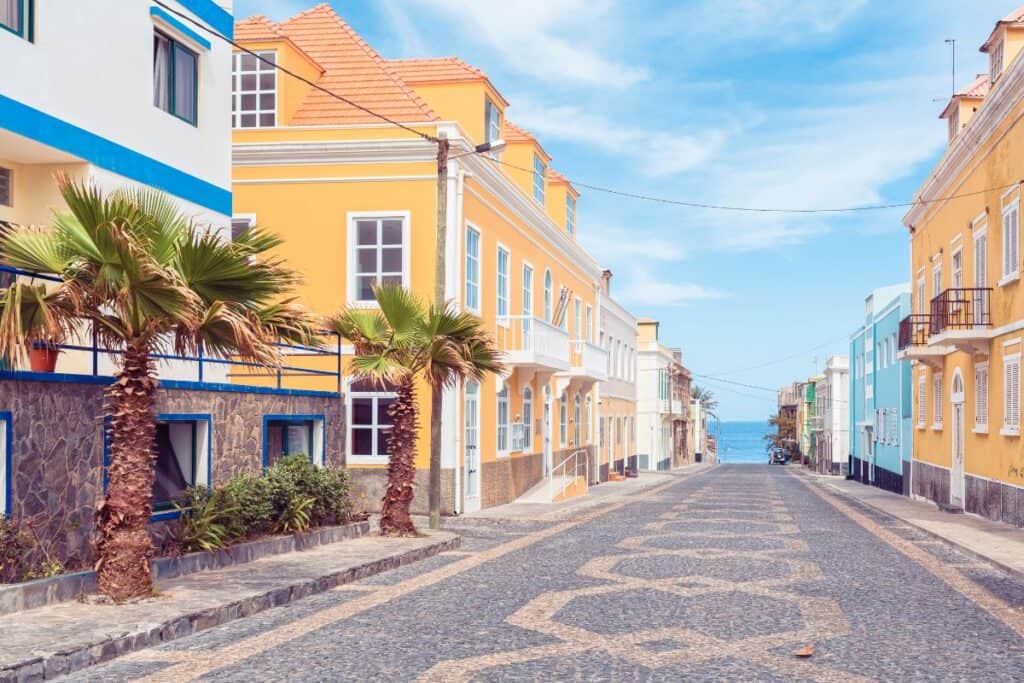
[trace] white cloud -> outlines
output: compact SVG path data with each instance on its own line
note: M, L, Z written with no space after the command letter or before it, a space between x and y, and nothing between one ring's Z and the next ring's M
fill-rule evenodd
M633 268L624 278L613 280L612 294L617 300L643 310L648 307L663 308L682 306L697 301L715 300L728 297L727 293L716 289L696 284L652 275L649 270ZM618 289L614 286L617 281L624 281L626 285Z
M508 117L543 138L550 137L590 146L609 154L631 157L640 163L640 170L647 175L654 177L670 176L693 169L711 158L724 144L728 136L725 130L717 129L702 131L699 135L680 132L672 133L648 130L608 119L582 107L571 105L544 107L525 97L517 97Z
M586 226L580 238L585 248L601 263L617 262L623 259L643 259L647 261L676 262L686 259L687 251L679 238L661 237L648 228L630 231L620 228L603 226L590 221L583 214L579 223Z
M625 87L646 79L649 75L645 68L631 65L605 56L611 49L592 34L582 35L579 31L601 25L601 16L609 10L610 3L591 0L520 0L510 1L452 0L406 0L426 10L432 22L443 27L443 31L461 31L468 38L499 54L508 67L542 81L609 87ZM587 17L587 22L581 22L579 17Z

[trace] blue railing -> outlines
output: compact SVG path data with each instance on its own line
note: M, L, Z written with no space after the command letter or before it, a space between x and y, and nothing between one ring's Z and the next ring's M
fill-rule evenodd
M154 353L150 355L155 360L195 363L198 381L205 384L207 372L211 367L229 367L228 376L242 379L261 380L272 379L277 389L302 389L291 382L291 378L332 378L335 391L340 394L342 385L341 337L333 331L323 330L322 335L331 341L323 348L279 342L275 344L280 350L283 362L276 367L254 362L204 355L202 344L195 356L172 354ZM115 356L124 352L120 349L99 346L95 320L91 324L91 343L87 345L67 343L58 344L58 350L84 352L91 356L91 376L100 377L100 358L103 354ZM0 287L6 287L17 276L52 282L63 282L60 278L4 266L0 266ZM290 358L329 358L334 359L329 370L290 364ZM229 368L241 368L250 372L231 373ZM262 386L239 381L237 386Z

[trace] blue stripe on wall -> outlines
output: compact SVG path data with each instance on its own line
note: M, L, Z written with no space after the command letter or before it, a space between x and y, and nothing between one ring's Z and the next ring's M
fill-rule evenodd
M0 94L0 127L81 158L95 165L141 183L154 187L223 215L232 215L232 192L196 177L180 170ZM226 148L224 153L229 155L230 149Z
M231 14L211 0L176 0L180 5L201 20L205 22L215 30L228 38L233 38L234 19Z
M211 42L187 26L182 22L166 11L158 7L151 7L150 12L151 16L158 18L196 43L207 50L211 50Z

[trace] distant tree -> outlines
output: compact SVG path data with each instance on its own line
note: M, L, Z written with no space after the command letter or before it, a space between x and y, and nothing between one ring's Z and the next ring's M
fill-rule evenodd
M769 448L781 448L791 455L795 454L796 434L796 419L795 415L788 411L782 411L769 417L768 421L770 426L774 427L776 431L767 433L764 438Z
M717 409L719 404L712 391L704 387L697 385L691 385L691 398L699 401L707 415L717 421Z

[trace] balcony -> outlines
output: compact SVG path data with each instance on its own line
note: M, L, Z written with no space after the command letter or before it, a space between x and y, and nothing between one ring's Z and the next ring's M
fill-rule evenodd
M682 400L677 398L673 398L670 403L670 410L673 415L683 415L683 404Z
M548 376L556 372L564 372L570 370L570 343L566 331L543 320L529 316L510 316L499 319L495 331L495 342L499 350L503 352L503 361L510 370L525 373L528 381L537 373Z
M991 320L991 288L952 288L943 291L930 302L929 345L947 345L961 351L978 352L987 350L992 325Z
M571 340L568 344L570 363L569 375L588 381L607 381L607 374L608 355L606 350L585 340Z
M943 357L954 350L952 347L930 344L931 334L932 316L928 314L911 314L900 321L898 335L898 359L903 360L911 360L918 361L931 367L941 367Z

